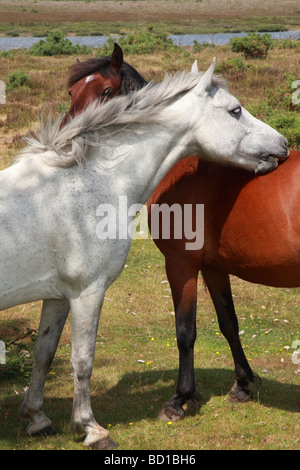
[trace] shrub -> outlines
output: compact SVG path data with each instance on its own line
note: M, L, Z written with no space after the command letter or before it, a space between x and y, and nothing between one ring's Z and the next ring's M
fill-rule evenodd
M299 43L299 41L288 38L285 39L277 42L277 45L279 49L294 49L298 47Z
M213 43L200 43L196 40L194 40L193 43L193 52L196 53L200 52L205 49L208 48L214 48L215 46L215 44Z
M250 67L249 65L244 63L243 59L239 57L231 57L224 61L222 61L220 65L217 65L216 70L217 73L226 74L232 74L243 73Z
M163 33L156 33L148 30L144 31L130 34L125 37L119 38L118 40L114 40L110 38L108 40L98 51L99 55L103 55L110 54L113 47L114 42L118 42L118 43L122 49L124 54L130 54L145 55L153 53L166 51L169 52L182 52L183 48L173 43L171 39L167 37L167 34Z
M248 111L274 128L285 136L288 140L290 146L300 149L300 122L299 105L292 103L292 93L293 89L291 85L297 77L291 74L285 74L283 83L277 87L267 90L266 96L267 94L266 100L257 105L247 106Z
M29 78L27 74L26 74L22 71L15 71L8 75L8 79L7 86L6 85L7 90L13 90L17 88L27 86L28 84Z
M291 112L289 113L285 112L279 113L274 114L269 117L268 123L273 127L279 132L283 134L287 139L289 141L289 145L300 149L300 116L298 112Z
M283 82L274 88L267 90L267 103L274 109L278 109L282 111L284 110L289 111L297 111L299 114L299 106L292 102L292 94L293 90L292 85L298 78L297 76L286 72L283 76L284 80Z
M247 36L239 38L240 37L235 37L230 40L231 48L232 52L243 52L245 59L252 58L266 58L269 50L272 46L273 42L271 37L268 33L262 34L252 33Z
M29 54L39 56L69 55L88 52L88 47L84 46L73 45L71 41L65 38L63 33L58 30L52 30L46 38L46 40L41 40L32 46L29 50Z

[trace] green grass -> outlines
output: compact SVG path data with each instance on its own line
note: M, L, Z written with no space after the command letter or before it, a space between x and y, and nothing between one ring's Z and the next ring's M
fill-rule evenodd
M295 372L300 368L291 361L292 349L283 349L300 337L298 314L299 290L275 289L252 285L233 278L233 291L245 350L253 369L263 380L253 385L254 400L247 404L233 404L228 401L227 394L234 381L232 358L226 341L219 331L214 311L209 297L200 280L197 324L198 336L195 348L196 383L201 396L201 407L188 404L185 419L175 423L160 422L157 417L162 406L175 392L178 370L178 355L172 303L164 269L164 259L151 240L138 240L133 243L124 273L107 292L98 334L94 369L91 385L92 404L95 415L101 425L108 428L122 450L266 449L299 449L299 376ZM68 322L46 384L45 409L61 433L55 437L33 439L25 436L26 425L18 420L18 410L28 378L20 373L7 377L3 368L0 377L1 387L0 424L0 449L82 449L82 443L79 435L74 439L69 428L73 388L70 362L70 327ZM13 309L12 316L4 314L6 329L9 333L9 323L17 319L19 326L37 327L39 315L39 303ZM27 350L32 351L33 344L29 339L24 341ZM23 316L18 314L18 310L23 310Z

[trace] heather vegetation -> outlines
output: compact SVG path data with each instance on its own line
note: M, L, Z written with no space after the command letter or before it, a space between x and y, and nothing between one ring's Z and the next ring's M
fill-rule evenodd
M236 37L231 39L231 50L234 52L243 52L245 59L252 58L266 58L269 50L273 42L270 35L267 33L261 34L255 33L251 33L247 36L243 37Z
M182 34L201 33L210 34L220 32L258 32L281 31L300 28L300 9L296 0L250 0L242 0L231 2L227 0L144 0L68 0L64 2L43 0L0 0L0 34L15 36L27 34L38 36L43 36L53 29L58 27L65 34L88 35L127 34L137 30L141 31L146 27L153 26L161 32L166 31L170 34Z
M38 42L33 45L29 50L29 54L39 56L46 56L67 55L71 55L83 53L91 53L91 49L85 46L73 45L71 41L67 38L65 38L64 34L59 30L57 29L52 31L47 35L45 40L42 39Z
M116 42L121 46L124 54L137 55L144 55L165 53L172 54L185 54L186 57L189 57L189 53L181 47L173 43L173 41L169 38L167 33L155 32L150 28L140 32L134 32L118 39L109 38L104 45L105 46L99 48L98 55L105 55L109 54L113 47L113 43Z
M217 46L194 43L193 47L185 48L176 45L169 39L167 34L149 28L139 32L133 33L125 37L111 38L98 50L73 45L59 30L52 31L45 39L38 42L27 51L13 51L0 53L1 61L1 79L7 83L8 99L7 105L0 108L0 127L5 132L18 132L22 126L22 132L37 120L37 114L42 107L49 104L56 113L67 111L69 100L66 85L69 67L79 58L83 60L90 57L111 54L114 42L118 42L123 50L126 60L133 64L149 80L161 80L166 72L170 73L189 68L194 60L198 60L199 68L205 69L214 55L217 59L217 73L223 75L235 95L239 96L245 106L255 115L271 125L287 136L291 147L300 148L299 134L300 126L299 104L297 104L297 80L299 80L299 59L300 43L299 39L285 41L273 40L267 35L261 35L261 44L268 44L268 55L262 59L257 52L259 40L255 34L248 38L246 59L244 48L236 48L237 40L226 46ZM24 106L18 106L21 100Z

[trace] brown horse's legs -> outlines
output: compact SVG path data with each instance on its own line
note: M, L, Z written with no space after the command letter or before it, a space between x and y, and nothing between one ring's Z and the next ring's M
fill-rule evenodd
M176 262L166 262L166 270L172 292L176 318L176 329L177 341L179 352L179 375L176 393L164 406L160 414L160 418L174 421L179 419L184 416L183 404L189 399L197 400L198 398L195 387L194 370L194 345L196 337L196 316L197 294L197 286L198 270L187 267L188 263L182 263L181 266L177 259Z
M249 364L243 351L242 346L240 341L238 323L231 292L229 274L219 271L206 269L202 269L202 274L208 288L216 310L221 331L229 343L233 356L235 367L236 381L230 392L230 398L239 401L248 401L251 397L251 393L247 387L249 383L254 381L254 376Z

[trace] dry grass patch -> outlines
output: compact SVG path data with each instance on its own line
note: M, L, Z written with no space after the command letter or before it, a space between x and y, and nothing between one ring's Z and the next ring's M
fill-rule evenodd
M54 25L59 26L69 33L76 33L84 31L100 32L104 34L126 32L150 25L155 25L169 32L211 32L232 30L236 31L245 30L249 31L278 29L282 27L296 30L300 23L300 12L297 0L269 0L262 2L258 0L249 1L207 0L200 1L190 0L180 1L176 0L132 1L62 1L58 2L45 0L36 1L26 0L21 2L0 0L0 20L2 33L15 31L24 34L45 31Z

